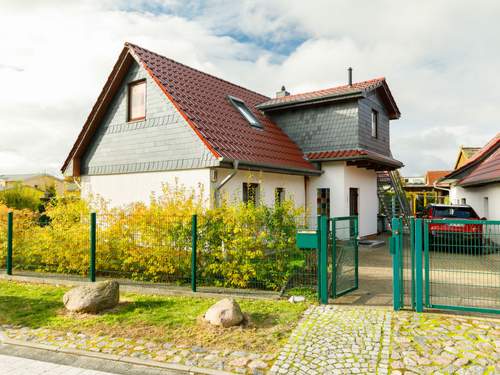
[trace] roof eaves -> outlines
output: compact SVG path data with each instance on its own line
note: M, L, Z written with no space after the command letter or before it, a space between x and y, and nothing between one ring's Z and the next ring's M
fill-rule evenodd
M492 177L494 178L483 179L467 182L463 182L463 183L459 181L457 185L465 187L469 187L476 186L484 185L497 182L500 182L500 177Z

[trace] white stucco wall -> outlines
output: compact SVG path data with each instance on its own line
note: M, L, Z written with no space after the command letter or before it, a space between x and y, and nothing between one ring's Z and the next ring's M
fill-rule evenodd
M242 199L242 186L244 182L251 183L260 183L260 198L263 203L268 206L274 205L275 201L275 189L279 187L284 188L286 198L294 200L296 207L303 207L305 203L304 184L304 177L297 175L291 175L275 173L240 170L237 174L222 187L220 196L231 201L236 201L240 202ZM219 183L228 175L233 171L230 169L217 168L217 183Z
M173 171L136 173L107 175L102 175L90 176L86 175L81 177L81 191L82 197L99 196L108 201L110 205L114 207L137 202L149 203L152 191L158 195L162 193L162 185L166 183L172 185L176 183L187 188L195 188L197 192L203 191L203 195L202 199L208 201L210 194L210 168L202 169L180 170ZM204 189L199 189L201 185Z
M458 186L452 186L450 193L450 201L455 204L461 203L462 198L466 198L466 204L470 204L480 217L485 217L490 220L500 220L500 182L479 187L473 187L465 188ZM488 197L488 206L487 211L485 205L485 197Z
M350 166L352 167L346 167L345 191L346 191L345 198L346 212L349 213L349 188L358 188L359 198L358 208L359 212L359 230L360 236L365 236L375 234L377 233L378 198L377 193L377 177L375 171Z
M307 190L307 200L309 209L311 214L315 215L317 206L317 188L330 188L330 213L332 217L349 216L349 188L358 188L359 198L359 236L365 236L376 234L377 230L377 223L378 205L376 172L361 168L346 166L346 162L328 162L322 164L323 175L310 178Z

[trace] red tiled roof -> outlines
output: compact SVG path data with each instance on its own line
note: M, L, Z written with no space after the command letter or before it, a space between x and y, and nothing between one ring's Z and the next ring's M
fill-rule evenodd
M393 109L392 118L399 118L399 110L391 93L386 82L385 76L365 81L356 82L351 85L345 85L309 92L285 96L272 99L258 105L258 107L262 109L284 106L290 104L306 102L323 99L353 94L360 94L382 87L385 89L384 91L388 101Z
M461 169L465 167L474 161L478 161L478 163L472 170L472 171L458 182L459 185L468 186L484 184L489 182L500 181L500 133L498 133L491 141L471 158L466 165L464 165ZM486 157L480 161L477 160L481 158L482 155Z
M216 156L221 156L229 159L299 169L315 170L314 166L304 159L302 151L275 123L256 109L256 105L270 98L184 65L135 45L127 43L132 52L144 66L169 98ZM252 127L229 101L228 96L232 96L244 101L247 106L263 126L263 130Z
M349 150L335 150L331 151L311 152L306 154L306 158L311 161L332 160L348 160L363 159L375 161L380 162L385 165L387 165L398 168L403 166L403 164L397 160L396 160L391 157L387 156L371 151L360 149L351 149Z
M426 179L426 184L429 186L434 186L435 181L444 177L450 173L452 171L427 171L425 181ZM440 185L442 184L437 184Z
M309 160L317 160L334 159L347 158L365 155L367 155L368 151L355 149L356 150L345 150L329 151L315 152L307 153L306 156Z

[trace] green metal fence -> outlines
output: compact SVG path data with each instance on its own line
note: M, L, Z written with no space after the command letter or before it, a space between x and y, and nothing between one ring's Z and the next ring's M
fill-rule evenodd
M36 215L25 217L8 215L12 219L0 218L0 241L3 263L12 265L15 274L30 272L69 276L87 277L91 281L101 278L111 277L117 279L190 287L194 292L199 288L226 289L253 289L277 292L316 293L318 282L318 252L298 249L294 241L297 228L309 225L309 218L292 218L279 215L270 216L267 221L246 219L245 222L210 215L177 216L136 211L132 214L121 213L99 214L76 214L63 223L52 222L42 225L37 221ZM12 249L11 256L7 256L7 249Z
M405 307L421 311L425 308L432 308L462 311L472 311L488 313L500 313L500 221L439 219L435 220L416 219L411 221L410 228L405 232L400 219L394 219L393 224L394 228L391 240L391 250L393 254L394 278L394 306L395 310Z

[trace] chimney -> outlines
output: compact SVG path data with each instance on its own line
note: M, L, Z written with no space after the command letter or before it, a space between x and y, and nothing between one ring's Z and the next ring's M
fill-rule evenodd
M281 91L276 92L276 98L280 98L282 97L289 96L290 94L286 89L284 85L281 87Z
M348 70L348 84L351 88L352 84L352 67L349 67Z

